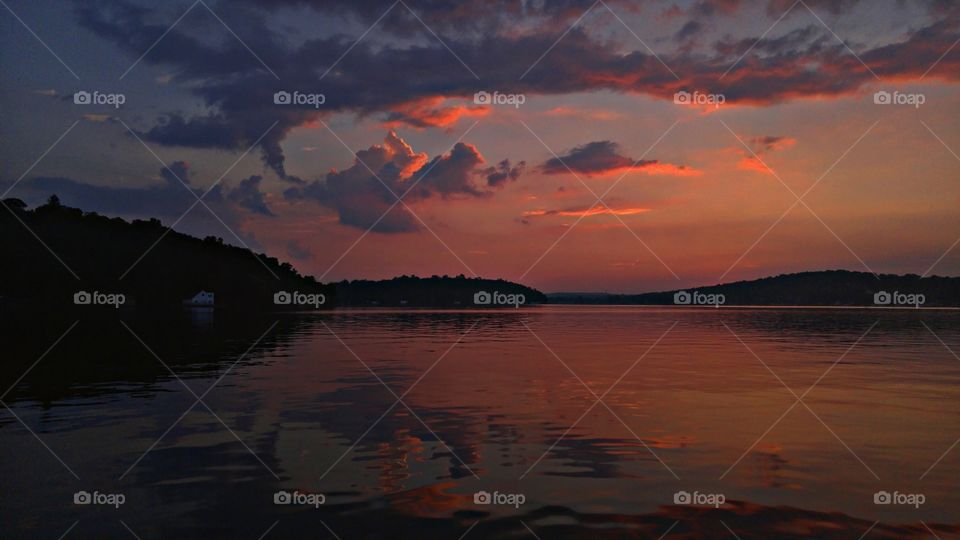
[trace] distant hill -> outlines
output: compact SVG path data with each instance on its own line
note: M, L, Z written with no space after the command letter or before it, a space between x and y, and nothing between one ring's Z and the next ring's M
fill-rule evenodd
M549 301L553 304L673 305L689 300L691 305L698 304L793 306L881 306L904 307L920 304L925 307L960 307L960 278L950 277L881 274L877 276L870 273L841 270L829 270L779 275L761 279L724 284L641 294L565 293L548 294Z
M344 281L335 284L337 298L340 306L372 306L441 307L517 307L521 305L547 303L547 296L538 290L500 279L494 280L479 278L468 278L461 275L455 277L435 276L428 278L421 278L413 276L401 276L389 280L375 281L362 280Z
M18 199L8 199L2 202L9 210L0 207L0 244L5 252L0 264L0 295L7 301L16 300L53 305L73 303L73 295L78 291L125 294L128 304L151 307L177 306L201 290L215 293L217 306L272 306L274 293L283 290L323 294L335 301L333 288L319 283L311 277L301 275L288 263L282 263L275 258L223 243L221 238L197 238L171 230L156 219L127 221L61 205L54 195L46 205L30 210ZM77 274L78 280L55 258L54 253ZM24 223L42 240L43 244L25 228Z
M296 271L290 263L224 243L220 237L200 239L171 230L156 219L127 221L63 206L54 195L46 204L31 210L19 199L5 199L0 210L0 245L4 251L0 261L0 298L4 305L45 310L74 305L74 295L80 291L125 295L125 307L177 307L200 291L214 292L217 307L263 309L327 309L340 306L474 307L475 294L482 307L497 307L546 302L546 296L537 290L502 280L445 276L426 278L407 276L381 281L356 280L325 285ZM58 256L75 273L79 281L57 260ZM290 302L277 305L276 294Z

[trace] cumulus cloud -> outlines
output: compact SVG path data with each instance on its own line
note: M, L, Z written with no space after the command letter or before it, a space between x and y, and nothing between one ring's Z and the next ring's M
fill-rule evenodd
M589 177L616 174L624 174L631 171L643 172L649 174L659 174L680 176L695 175L701 172L688 167L662 163L655 160L637 160L620 154L618 143L606 140L588 143L575 147L563 156L550 158L538 168L542 173L551 175L572 173L579 174Z
M487 196L491 193L475 185L474 177L477 173L476 168L485 162L482 156L475 146L466 143L458 142L448 154L436 157L413 176L423 177L418 185L421 195L426 197L435 192L445 198L457 195L465 195L477 197Z
M511 167L509 160L503 160L496 167L482 168L485 160L475 146L461 142L457 143L450 152L430 159L425 153L418 153L395 132L390 130L382 143L357 152L353 164L347 169L330 171L323 180L318 180L304 186L288 189L284 195L289 200L311 200L337 210L341 224L384 233L411 232L419 230L419 222L402 203L397 202L398 196L410 204L436 196L443 199L463 197L474 198L489 196L494 192L477 183L477 178L487 178L487 187L497 187L507 180L519 177L523 166ZM504 179L490 183L490 177L505 173Z

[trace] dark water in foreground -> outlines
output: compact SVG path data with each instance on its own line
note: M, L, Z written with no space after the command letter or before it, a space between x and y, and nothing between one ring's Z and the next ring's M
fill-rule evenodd
M960 538L960 426L960 359L949 350L960 351L960 311L770 310L554 307L481 312L342 312L297 316L143 318L111 315L84 318L44 356L76 318L42 322L8 318L3 325L2 389L8 409L0 408L0 525L2 538L320 538L742 538ZM120 506L74 504L80 490L124 499ZM274 504L279 490L323 505ZM475 494L482 491L514 504L476 504ZM895 504L875 504L880 491L889 492ZM682 493L717 506L689 504Z

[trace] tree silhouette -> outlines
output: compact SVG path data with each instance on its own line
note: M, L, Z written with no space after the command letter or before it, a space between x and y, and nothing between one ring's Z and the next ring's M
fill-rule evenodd
M380 281L356 280L324 285L310 276L303 276L288 262L225 243L222 237L208 236L201 240L169 229L156 219L127 221L63 206L54 194L45 205L30 211L22 201L7 199L11 212L0 212L0 240L8 255L0 261L0 294L4 300L42 306L72 304L74 293L81 290L125 294L129 305L140 307L179 307L182 301L202 290L215 293L217 308L306 309L297 303L275 305L274 295L281 292L324 295L323 307L352 306L465 307L474 305L474 295L480 292L523 295L527 304L546 302L546 296L534 289L502 280L440 276L425 278L406 276ZM37 241L18 221L25 223L43 242ZM64 263L81 279L76 281Z

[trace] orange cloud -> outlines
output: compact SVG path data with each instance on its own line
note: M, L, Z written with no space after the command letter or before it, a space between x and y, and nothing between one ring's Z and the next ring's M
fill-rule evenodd
M633 166L627 166L612 168L606 170L590 172L584 172L583 174L588 177L606 176L627 174L632 172L641 173L652 176L675 176L679 177L700 176L704 171L683 165L676 165L668 163L661 163L654 160L652 161L645 161Z
M703 174L703 171L682 165L676 165L668 163L652 162L638 169L639 171L649 175L679 176L683 177L688 176L699 176Z
M523 218L551 216L578 217L589 217L599 215L635 215L652 211L648 208L638 208L640 207L614 209L603 206L595 206L587 209L546 210L541 210L527 211L523 213Z
M770 170L759 160L753 156L743 156L737 165L738 169L756 172L766 173L770 173Z
M102 114L84 114L83 119L90 122L101 123L109 121L112 117L110 115Z
M403 125L407 125L418 128L439 127L450 127L462 118L467 117L481 117L490 114L490 108L485 106L471 107L461 104L447 106L443 105L447 98L440 96L430 96L392 107L389 111L385 126L392 128Z

